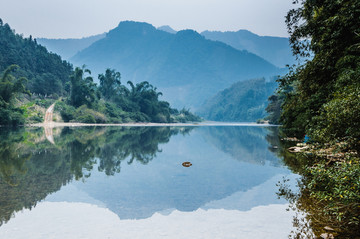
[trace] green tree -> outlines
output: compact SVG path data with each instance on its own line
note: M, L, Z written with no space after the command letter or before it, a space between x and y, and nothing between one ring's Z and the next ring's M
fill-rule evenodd
M78 107L82 105L87 105L90 109L96 100L97 99L96 92L97 90L96 85L93 81L93 78L89 75L91 75L91 71L87 69L86 70L84 66L82 68L76 67L74 73L70 78L71 87L70 88L70 104L75 107ZM85 73L89 74L87 75L89 76L85 76Z
M98 78L100 82L100 85L99 90L104 98L107 100L109 100L113 99L116 95L120 93L121 89L121 76L120 72L115 72L115 70L107 69L106 70L105 74L99 74Z
M27 79L23 77L17 79L13 76L10 73L18 68L20 68L16 65L11 65L4 71L2 76L0 79L0 96L3 101L8 104L12 104L12 100L20 93L29 93L25 88L25 86Z
M163 95L161 92L157 92L157 88L147 82L148 81L141 82L135 85L130 81L127 83L131 86L131 90L129 95L129 99L138 106L140 112L148 116L152 122L169 122L170 118L170 108L168 103L163 101L159 101L159 96Z
M16 65L11 65L4 71L0 79L0 125L15 125L24 123L24 118L21 109L14 107L14 101L17 96L22 93L30 94L28 90L26 90L25 86L27 79L23 77L17 78L11 74L15 69L20 68Z
M293 132L300 135L311 131L311 128L322 127L317 119L321 112L326 109L325 105L347 86L360 84L358 78L342 80L341 75L350 70L358 70L360 65L359 48L358 46L360 39L358 32L360 24L360 1L340 0L336 1L330 0L319 1L305 0L300 1L296 0L295 3L302 3L299 8L291 10L286 17L286 21L290 35L290 41L293 51L298 57L309 56L313 56L313 60L309 60L303 65L292 69L289 74L279 80L280 84L280 91L286 95L283 103L281 121L286 128L296 130Z
M359 177L360 167L359 163L360 137L360 52L359 44L360 38L359 32L360 22L360 1L346 0L325 0L319 1L309 0L295 1L295 3L301 3L300 8L289 11L286 21L290 35L290 43L294 53L299 57L314 57L301 66L290 68L290 72L284 77L279 80L280 84L279 95L284 94L282 108L281 121L286 129L291 129L293 133L298 135L309 134L313 142L306 155L298 154L294 161L303 177L301 181L300 193L296 199L298 209L305 211L313 231L319 236L324 230L325 225L334 228L337 234L335 238L358 238L360 229L359 206ZM320 230L312 225L319 224Z
M281 113L281 106L283 99L284 98L278 95L271 95L268 99L269 103L265 110L270 114L265 118L270 121L269 122L269 123L274 124L279 124L279 121Z

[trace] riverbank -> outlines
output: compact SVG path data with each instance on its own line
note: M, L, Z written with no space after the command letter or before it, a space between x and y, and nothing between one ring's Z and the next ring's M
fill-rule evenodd
M295 207L299 209L307 214L307 221L309 221L311 230L318 236L322 238L348 238L359 238L360 226L360 160L359 153L355 150L347 142L337 142L332 144L328 143L324 144L314 143L298 143L296 146L285 149L293 154L285 158L286 164L295 172L299 173L302 177L300 184L300 193L296 195L290 192L285 192L283 195L295 203ZM331 233L325 230L329 227L333 229ZM323 236L327 233L327 237ZM304 232L300 230L300 233Z
M207 121L202 122L198 122L180 123L145 123L147 122L141 123L115 123L117 124L110 123L106 124L98 123L90 123L92 124L86 123L64 122L55 122L43 123L31 124L25 125L31 127L48 127L52 128L57 127L80 127L99 126L103 127L104 126L112 126L135 127L162 127L175 126L179 127L192 126L242 126L265 127L277 127L277 125L265 124L260 124L249 122L221 122Z

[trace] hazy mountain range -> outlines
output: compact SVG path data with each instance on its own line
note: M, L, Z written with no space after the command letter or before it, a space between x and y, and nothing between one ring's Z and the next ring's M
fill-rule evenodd
M240 30L235 32L231 31L222 32L220 31L206 31L199 33L207 39L217 41L223 42L239 50L246 50L259 56L263 58L278 67L282 68L288 65L296 64L296 60L292 53L289 43L289 39L284 37L260 36L251 32L247 30ZM177 32L169 26L162 26L156 29L164 31L174 34Z
M39 43L45 45L49 50L57 53L68 59L76 66L86 65L93 73L95 80L98 73L103 73L107 67L121 72L123 85L129 80L135 82L148 81L162 91L165 99L175 107L184 107L196 110L207 100L226 88L239 81L255 78L274 76L285 73L284 68L276 67L293 62L287 38L273 37L261 37L248 31L228 32L212 32L206 31L200 34L192 30L176 31L169 26L163 26L158 28L146 23L127 21L120 23L116 28L105 34L79 39L38 39Z
M291 65L296 63L295 58L292 53L289 43L289 39L284 37L259 36L249 31L245 30L240 30L236 32L232 32L206 31L200 33L208 39L216 41L220 41L225 43L239 50L246 50L255 54L261 57L275 65L282 68L287 65Z
M87 48L77 54L69 60L76 65L81 65L85 64L96 73L104 72L106 68L113 68L121 72L124 83L130 80L134 82L147 81L159 88L164 94L164 98L176 107L189 107L196 109L207 99L223 89L238 81L251 78L281 74L283 71L258 56L247 51L240 51L224 43L209 40L192 30L184 30L173 34L157 29L150 24L126 21L119 24L119 26L107 33L105 38L100 39Z
M199 33L207 39L217 41L223 42L239 50L246 50L263 58L278 67L283 68L286 64L290 65L296 62L295 58L292 54L289 44L289 39L284 37L260 36L247 30L241 30L237 31L228 31L224 32L218 31L206 31ZM88 47L93 43L105 37L105 33L79 39L56 39L38 38L37 41L44 46L46 46L48 50L61 55L64 59L68 60L78 52ZM174 34L178 32L167 25L156 28L159 30Z
M86 37L79 39L56 39L38 38L36 39L38 43L46 47L49 51L60 55L64 60L68 60L78 52L88 47L95 42L105 37L106 35L104 32L103 34L99 34L94 36Z

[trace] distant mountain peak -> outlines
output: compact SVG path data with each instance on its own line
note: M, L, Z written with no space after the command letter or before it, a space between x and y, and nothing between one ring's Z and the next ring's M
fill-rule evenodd
M200 34L196 31L191 29L185 29L187 30L182 30L177 32L176 35L176 37L180 38L184 38L199 39L205 39L205 37Z
M258 36L258 35L248 30L245 29L241 29L236 32L239 33L246 35L254 36Z
M147 34L145 33L156 31L156 28L152 25L148 23L144 22L128 21L123 21L119 23L117 27L109 31L109 35L120 32L129 33L131 32L132 34L136 33Z
M174 29L167 25L163 25L165 26L161 26L156 29L159 30L167 32L172 34L176 34L178 32L174 30Z
M183 30L173 34L157 29L150 24L130 21L122 22L114 29L109 32L106 37L75 55L71 60L76 65L86 64L93 72L100 73L109 67L121 72L123 81L130 80L137 83L145 80L158 87L164 94L164 98L176 107L191 107L195 109L201 105L204 100L237 81L250 78L281 74L280 69L254 54L238 50L223 43L209 40L194 30Z
M117 27L119 28L120 27L143 27L143 28L145 27L155 29L155 27L151 24L145 22L129 21L121 21L118 25Z

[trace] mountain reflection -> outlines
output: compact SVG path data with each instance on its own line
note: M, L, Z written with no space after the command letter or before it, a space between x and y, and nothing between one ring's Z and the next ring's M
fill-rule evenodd
M135 161L146 164L155 158L159 150L159 144L167 143L172 135L180 134L186 134L193 128L149 127L133 127L129 128L109 127L105 128L91 127L80 127L74 128L54 129L54 140L57 144L52 144L46 140L43 128L10 130L1 127L0 134L0 225L9 220L14 213L25 208L32 208L49 194L57 191L64 185L68 183L73 179L85 179L91 175L91 171L96 163L99 171L109 175L113 175L121 171L121 162L126 161L129 165Z
M269 161L272 166L279 166L280 162L277 157L274 157L274 148L270 147L269 146L269 150L265 150L269 145L265 138L273 137L277 132L277 127L237 127L232 126L228 127L216 127L212 128L206 127L203 128L205 137L208 141L220 150L228 154L233 158L239 161L262 165Z
M25 208L31 209L41 200L58 202L62 201L73 202L89 201L99 203L118 215L120 219L141 219L151 217L154 213L175 210L190 212L202 208L226 208L230 210L247 210L260 205L277 204L278 200L274 192L275 181L280 175L289 174L289 171L281 166L281 161L266 140L272 139L276 131L258 127L87 127L69 127L61 129L57 128L52 129L53 142L49 142L42 128L12 130L0 129L0 225L8 221L14 213ZM192 166L188 168L181 166L185 162L191 162Z

